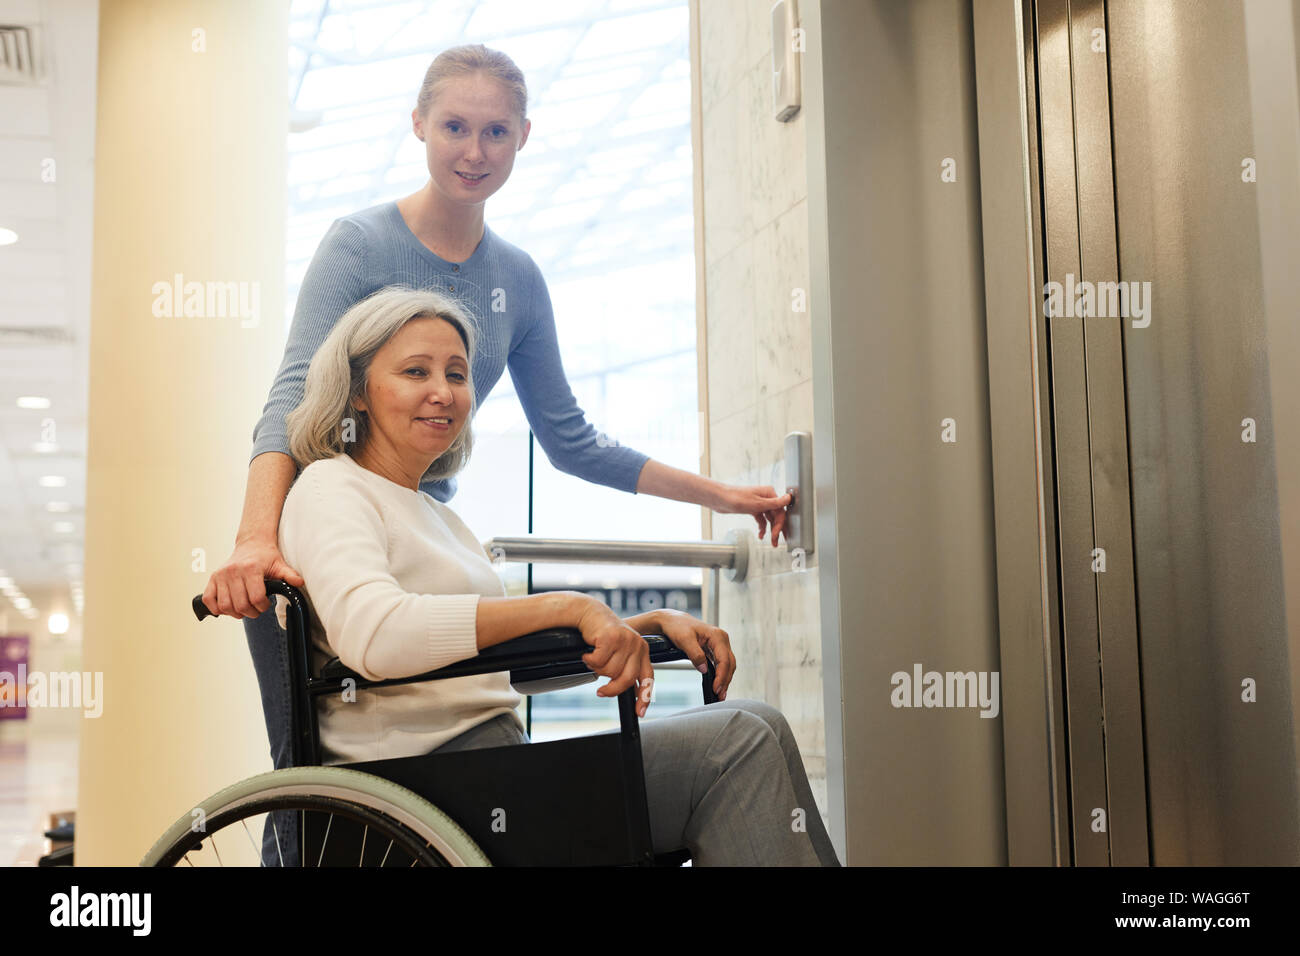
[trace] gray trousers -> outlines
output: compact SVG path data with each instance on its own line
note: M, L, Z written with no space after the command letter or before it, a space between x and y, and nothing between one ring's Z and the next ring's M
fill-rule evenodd
M781 712L760 701L737 699L691 708L663 718L645 718L639 722L653 849L658 854L684 846L692 852L692 866L840 866L811 791L798 746ZM475 727L439 748L434 753L530 742L509 714L502 714Z
M840 865L811 793L798 747L783 716L777 709L758 701L738 699L691 708L666 717L639 720L654 851L659 853L685 846L691 850L693 866L740 865ZM273 765L276 769L292 766L290 742L290 683L286 633L278 625L273 603L266 613L243 621L262 699ZM454 738L434 752L529 743L511 715L499 715ZM263 839L263 861L265 866L298 865L292 812L268 814Z

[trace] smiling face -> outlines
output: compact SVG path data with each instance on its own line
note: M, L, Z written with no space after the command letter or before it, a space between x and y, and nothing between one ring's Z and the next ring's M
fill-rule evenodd
M452 203L480 204L501 187L510 174L516 153L526 141L532 123L520 119L508 90L498 81L481 72L448 79L440 84L426 114L421 116L417 107L412 115L415 134L425 142L427 163L434 188Z
M413 319L377 351L369 365L365 395L355 402L356 407L367 412L370 427L366 444L355 456L360 464L408 487L418 488L419 479L448 448L467 425L472 398L469 382L469 367L464 344L455 326L440 318L430 317ZM441 424L431 420L450 418L450 423Z

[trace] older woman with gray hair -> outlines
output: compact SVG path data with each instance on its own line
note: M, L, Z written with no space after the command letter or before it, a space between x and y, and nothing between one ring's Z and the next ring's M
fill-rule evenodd
M608 679L595 693L608 698L636 686L638 716L646 717L654 674L643 634L663 634L704 671L706 653L716 663L715 691L723 698L737 666L726 632L678 611L660 610L622 619L601 602L573 590L509 598L481 543L450 507L420 489L422 483L463 469L472 451L474 321L454 300L437 292L388 286L358 303L342 316L309 365L303 402L287 417L292 456L302 470L286 497L277 542L286 561L301 572L311 613L314 667L333 656L369 680L418 675L476 655L484 648L546 628L576 627L593 649L582 658L593 672ZM797 744L780 712L760 701L727 699L642 723L642 748L654 851L688 846L696 865L839 865L809 787ZM327 764L419 755L480 747L530 743L515 709L521 701L505 672L368 690L357 702L325 699L320 716L321 749Z

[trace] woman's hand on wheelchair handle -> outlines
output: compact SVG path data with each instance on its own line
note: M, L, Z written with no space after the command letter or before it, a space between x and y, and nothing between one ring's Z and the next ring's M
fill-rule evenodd
M590 603L580 615L578 626L585 641L595 649L581 656L582 660L594 673L611 679L596 691L598 696L615 697L632 687L637 687L637 717L644 717L649 706L653 685L653 668L650 659L648 646L643 636L602 603L590 598Z
M720 700L725 700L727 689L736 671L736 658L731 648L727 632L683 612L670 609L660 609L657 613L658 631L687 656L703 674L707 653L715 665L714 691Z
M224 565L212 574L203 593L203 603L211 613L239 618L261 616L270 606L270 598L266 595L265 579L281 579L296 587L305 587L305 581L299 573L285 562L276 543L263 539L248 539L236 543L233 553Z

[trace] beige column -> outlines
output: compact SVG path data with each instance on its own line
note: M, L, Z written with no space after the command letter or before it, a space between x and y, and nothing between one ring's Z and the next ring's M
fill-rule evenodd
M96 142L85 574L84 669L103 673L103 715L82 721L76 848L77 865L135 865L167 826L216 789L271 767L256 682L241 623L227 617L198 623L188 605L230 553L241 507L252 432L282 352L286 114L288 0L106 0L101 4Z

